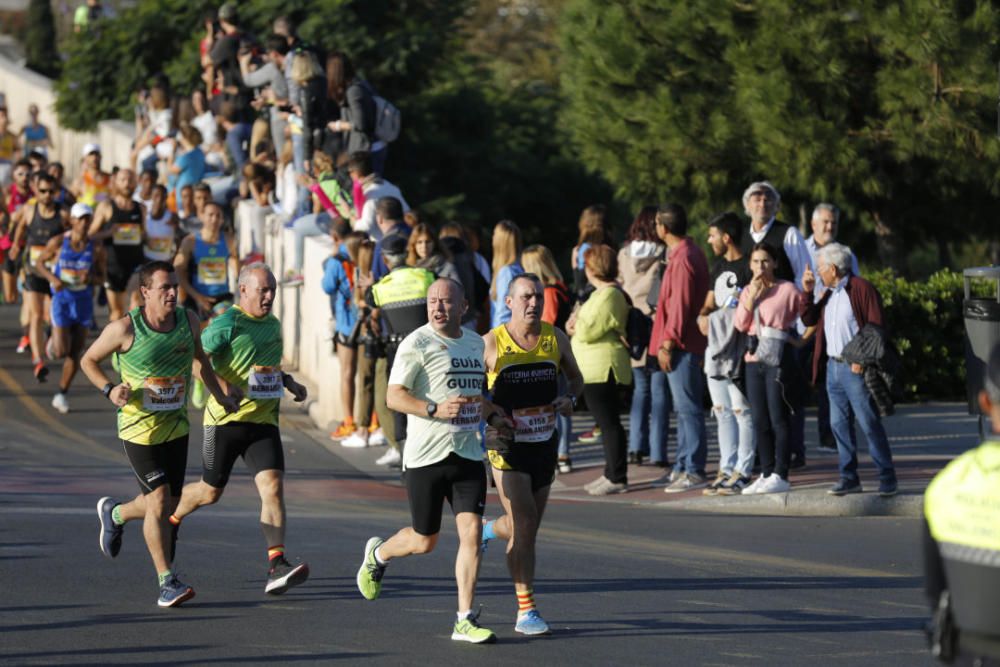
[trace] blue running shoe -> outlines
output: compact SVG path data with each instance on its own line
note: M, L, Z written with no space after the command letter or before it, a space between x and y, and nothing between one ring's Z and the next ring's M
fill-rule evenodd
M538 635L550 634L550 630L549 626L536 610L533 609L525 613L518 615L515 627L515 631L529 636Z
M195 591L189 586L183 583L174 575L170 575L160 588L160 593L158 601L158 606L163 607L174 607L179 605L195 596Z
M116 525L112 517L113 510L119 503L112 497L102 497L97 504L97 511L100 521L99 545L102 553L111 558L115 558L120 550L124 525Z

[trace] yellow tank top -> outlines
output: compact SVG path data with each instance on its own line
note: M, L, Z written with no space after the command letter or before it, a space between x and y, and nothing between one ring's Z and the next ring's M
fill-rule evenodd
M85 170L82 175L83 187L79 201L94 208L98 203L107 199L110 179L106 174L100 173L96 176Z
M493 369L487 373L487 382L494 403L503 409L515 424L515 443L536 443L547 442L554 437L556 416L551 404L558 397L558 378L561 356L557 337L553 325L542 322L538 342L532 350L526 350L517 345L503 324L492 330L496 340L497 357Z

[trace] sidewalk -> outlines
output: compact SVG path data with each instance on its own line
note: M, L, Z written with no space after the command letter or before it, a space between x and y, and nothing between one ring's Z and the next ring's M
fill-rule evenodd
M603 473L603 453L599 444L585 445L574 442L579 434L591 428L594 420L584 413L573 417L574 444L570 447L574 472L558 475L552 486L551 499L555 502L600 502L651 506L669 510L781 516L921 516L924 489L936 473L957 455L979 443L977 418L968 416L965 403L928 403L898 406L896 415L884 421L890 439L899 481L899 495L888 500L877 496L878 478L867 452L863 437L859 432L860 468L865 493L841 497L830 496L825 491L838 480L836 453L819 450L814 409L808 415L806 429L807 466L791 473L792 491L786 494L722 497L704 496L701 489L677 494L664 494L666 470L649 465L629 466L629 492L622 494L600 497L589 496L583 486ZM329 451L376 481L399 486L399 472L375 465L374 461L386 451L384 447L360 449L345 448L330 440L326 432L316 429L311 423L298 425ZM714 419L707 420L709 451L708 473L713 478L718 466L718 449ZM675 449L674 430L670 432L668 449L672 460ZM292 403L283 410L285 415L295 414L296 410ZM628 418L624 416L624 425L628 430Z

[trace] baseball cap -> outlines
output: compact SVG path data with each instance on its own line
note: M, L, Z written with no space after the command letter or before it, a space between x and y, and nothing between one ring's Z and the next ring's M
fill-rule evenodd
M99 144L92 142L86 144L82 150L82 157L86 157L92 153L96 153L100 154L101 150Z
M71 209L71 217L77 218L81 218L89 215L93 215L93 209L88 205L81 202L76 202Z
M408 240L403 235L399 234L391 234L383 239L382 244L382 250L384 254L397 255L406 253Z

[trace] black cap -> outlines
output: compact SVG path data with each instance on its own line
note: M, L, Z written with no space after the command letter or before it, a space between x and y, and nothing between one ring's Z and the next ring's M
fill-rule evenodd
M384 254L397 255L403 254L407 252L408 239L401 234L395 233L384 238L382 242L382 250Z

